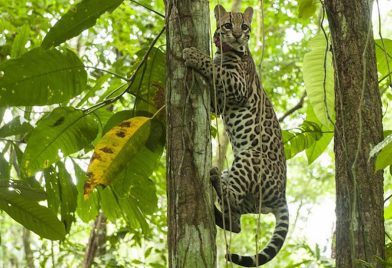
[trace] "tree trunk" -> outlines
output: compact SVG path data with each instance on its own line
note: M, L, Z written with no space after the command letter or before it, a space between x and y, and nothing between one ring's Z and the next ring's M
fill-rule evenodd
M106 218L104 214L103 213L99 213L94 223L94 225L91 231L83 262L83 268L87 268L91 267L95 257L98 256L105 254L106 248L105 249L106 235Z
M208 54L209 42L209 2L204 0L184 1L166 0L167 67L166 76L167 132L167 183L168 205L168 225L169 267L183 268L181 267L202 267L211 268L216 266L216 253L215 240L216 230L213 215L213 206L212 189L209 179L209 171L211 163L209 97L209 91L206 84L198 74L185 67L182 57L183 48L194 46Z
M332 36L332 48L334 57L335 79L335 106L336 116L335 135L336 177L336 213L337 217L336 238L336 267L365 267L364 262L370 263L374 267L383 267L378 258L384 259L384 228L383 205L383 175L381 171L375 172L373 159L369 160L369 153L372 147L383 139L381 100L378 87L376 63L371 18L372 1L364 0L324 0Z
M33 253L31 249L31 231L23 227L23 245L25 256L26 267L33 268L35 267L34 262Z

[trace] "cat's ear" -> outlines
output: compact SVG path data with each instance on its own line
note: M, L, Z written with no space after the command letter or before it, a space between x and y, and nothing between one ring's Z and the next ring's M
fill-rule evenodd
M248 22L250 24L252 20L253 12L253 8L251 7L247 7L243 14L244 14L244 20Z
M214 9L214 12L216 20L219 21L221 17L222 18L224 15L224 14L228 13L227 12L223 6L218 4Z

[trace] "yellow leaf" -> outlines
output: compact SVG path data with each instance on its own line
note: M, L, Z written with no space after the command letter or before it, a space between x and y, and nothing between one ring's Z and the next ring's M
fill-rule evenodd
M142 148L149 137L151 122L151 118L141 117L135 117L124 121L107 132L101 139L96 146L88 167L87 173L88 179L84 185L84 195L86 199L97 185L103 185L105 186L111 183L127 164L138 152Z

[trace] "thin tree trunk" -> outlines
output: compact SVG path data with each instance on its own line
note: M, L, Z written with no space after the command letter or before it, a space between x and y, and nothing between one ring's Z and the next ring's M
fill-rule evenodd
M384 259L384 228L383 205L383 173L374 171L374 161L369 159L369 153L372 147L383 139L381 100L378 86L375 53L371 20L372 1L364 0L325 0L326 9L332 36L332 48L334 57L335 77L335 102L336 118L335 137L336 175L336 212L337 216L336 237L336 264L337 268L356 267L371 267L362 265L365 261L375 267L384 267L376 258Z
M104 214L100 213L97 217L94 223L93 229L91 231L89 239L84 258L83 263L83 268L87 268L91 267L95 257L98 256L105 254L106 248L105 250L106 234L106 218Z
M209 179L209 171L211 163L209 102L209 91L205 83L198 74L185 67L182 57L183 48L194 46L208 54L209 42L209 2L204 0L184 1L166 0L167 65L166 80L167 125L167 183L168 205L168 227L169 267L181 268L196 267L212 268L216 266L216 252L215 239L216 231L212 209L213 205L212 190Z
M31 249L31 232L27 229L23 227L23 244L25 256L26 266L30 268L34 268L35 267L34 264L33 253Z

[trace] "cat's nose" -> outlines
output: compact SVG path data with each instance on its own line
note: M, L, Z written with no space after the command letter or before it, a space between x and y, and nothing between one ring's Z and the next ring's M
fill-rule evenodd
M241 37L242 33L237 33L233 32L233 36L237 39Z

